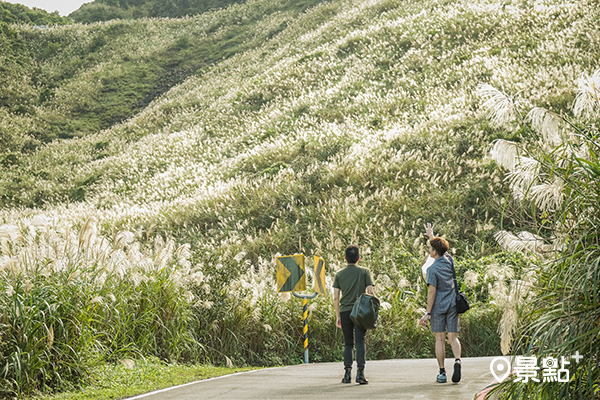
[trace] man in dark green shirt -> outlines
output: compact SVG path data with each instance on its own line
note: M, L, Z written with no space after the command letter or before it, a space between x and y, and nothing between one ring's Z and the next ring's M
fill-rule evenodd
M365 360L365 343L364 341L366 330L354 324L350 318L350 314L354 303L358 297L366 291L369 295L374 295L373 287L373 283L368 269L358 267L358 262L360 259L358 245L350 245L346 248L345 257L348 265L337 273L333 282L334 294L334 305L337 319L336 323L338 328L342 329L345 343L344 352L344 361L345 373L342 383L351 383L351 373L353 358L354 339L356 338L356 358L358 370L356 382L362 384L367 384L368 382L364 374Z

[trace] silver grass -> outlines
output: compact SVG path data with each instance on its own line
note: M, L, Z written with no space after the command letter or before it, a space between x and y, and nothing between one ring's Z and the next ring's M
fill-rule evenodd
M555 147L561 143L561 139L559 134L560 118L554 113L542 107L534 107L528 114L526 118L530 121L534 130L541 134L545 144Z
M526 194L539 177L539 169L540 165L538 161L529 157L519 157L518 162L512 171L504 178L509 181L511 189L513 192L513 196L518 200L523 200Z
M540 251L543 247L544 243L542 238L528 232L520 232L518 235L502 230L495 233L494 237L498 244L506 250L532 254Z
M525 300L529 291L529 287L525 282L517 280L511 280L510 287L507 292L504 312L498 328L499 333L501 337L501 350L504 355L509 354L511 349L513 340L518 324L518 310Z
M592 76L586 76L586 74L582 74L582 76L578 81L578 93L575 100L573 111L576 116L582 116L591 117L600 110L600 69L596 70Z
M516 116L516 109L514 100L499 90L488 84L482 84L478 86L476 93L485 100L481 107L487 112L488 117L492 123L498 126L502 126L514 120Z
M534 201L539 208L544 211L554 211L560 208L562 204L564 195L563 191L564 187L564 182L559 179L555 179L550 183L545 183L533 186L530 192Z
M509 140L500 139L495 141L490 154L491 158L495 161L501 166L509 170L510 171L514 170L517 163L517 147L516 143L508 141Z

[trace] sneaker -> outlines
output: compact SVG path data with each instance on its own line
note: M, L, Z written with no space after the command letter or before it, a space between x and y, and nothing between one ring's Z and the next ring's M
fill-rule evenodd
M454 371L452 377L452 382L454 383L458 383L461 379L461 363L460 361L456 361L454 364Z
M446 383L447 381L446 373L444 372L445 373L441 373L437 376L436 381L439 383Z

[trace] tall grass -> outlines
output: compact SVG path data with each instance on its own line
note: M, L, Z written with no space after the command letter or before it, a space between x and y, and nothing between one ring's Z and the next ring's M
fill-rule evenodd
M536 234L502 235L504 244L541 257L545 262L533 287L534 296L521 312L522 322L517 331L520 335L511 354L544 357L570 357L578 352L584 356L580 363L572 360L569 366L570 378L569 383L545 382L524 384L510 379L502 383L494 392L499 392L502 398L560 399L583 398L596 398L599 394L600 365L598 344L600 309L598 305L598 277L600 269L598 204L600 199L599 133L597 126L600 114L599 90L600 70L591 75L584 74L578 81L579 86L573 107L573 116L540 108L530 110L527 119L518 120L519 125L524 126L530 137L523 144L505 143L503 148L512 147L511 156L500 150L495 156L509 171L507 177L511 182L513 193L529 210L530 220L523 220L534 229ZM507 107L515 111L514 116L524 115L516 103L508 101ZM495 92L495 98L507 98L500 92Z
M222 365L253 365L266 366L298 363L302 361L302 339L301 302L277 293L272 260L260 259L253 266L243 252L232 258L243 271L235 274L224 264L192 266L188 246L175 246L173 241L157 236L151 247L144 247L127 231L115 231L112 236L99 235L94 220L87 220L78 233L38 218L32 226L22 228L12 225L0 225L1 263L0 361L3 397L9 397L71 389L88 381L90 371L105 363L155 357L168 362L203 362ZM426 306L419 264L405 265L400 268L372 264L371 269L376 272L377 292L383 301L382 325L368 337L369 358L433 357L433 334L418 328L414 322ZM328 294L311 301L309 312L311 361L338 361L342 355L342 334L335 326L332 296ZM490 332L496 331L498 308L486 306L488 298L480 297L479 310L464 318L466 356L497 354L498 340ZM498 282L498 277L485 277L486 270L470 263L469 266L482 285ZM512 270L518 266L505 263L503 268ZM310 287L313 272L308 271Z
M198 351L191 338L188 326L191 316L190 300L182 283L199 278L187 265L185 248L174 249L171 242L157 242L153 253L145 254L140 251L139 245L128 240L128 232L121 232L111 239L96 235L95 224L90 220L82 228L78 237L68 230L64 231L48 225L30 226L26 233L16 226L0 226L0 238L2 258L0 277L1 302L0 327L2 390L5 395L30 394L36 390L63 389L82 382L87 376L90 367L119 359L155 356L174 361L188 359Z

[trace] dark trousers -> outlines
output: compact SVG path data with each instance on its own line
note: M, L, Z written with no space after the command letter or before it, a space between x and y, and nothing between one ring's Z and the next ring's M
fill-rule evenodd
M344 337L344 368L351 368L353 361L353 353L354 343L356 339L356 359L358 368L363 369L365 365L365 338L366 330L354 324L350 318L350 311L340 313L341 324Z

